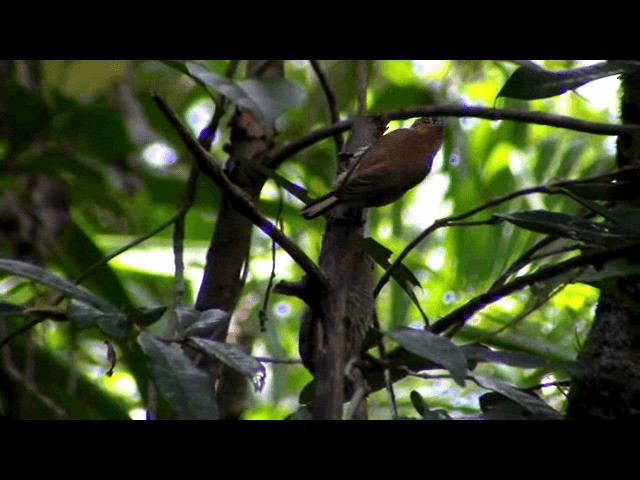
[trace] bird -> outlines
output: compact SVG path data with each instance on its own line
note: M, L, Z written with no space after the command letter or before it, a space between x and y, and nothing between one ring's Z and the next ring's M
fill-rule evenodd
M422 181L430 173L434 157L441 147L443 136L443 121L430 118L419 118L408 128L399 128L380 137L371 145L353 154L346 154L352 157L352 165L338 180L336 188L306 205L301 212L304 218L311 219L328 212L339 205L345 205L364 208L384 206L394 202Z

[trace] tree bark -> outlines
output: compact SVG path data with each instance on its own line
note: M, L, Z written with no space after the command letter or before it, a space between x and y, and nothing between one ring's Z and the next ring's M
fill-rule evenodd
M300 352L304 363L314 374L314 393L311 408L314 419L340 419L345 398L345 374L349 376L349 370L356 367L364 338L371 325L373 309L373 263L361 244L364 233L363 210L339 206L334 209L328 219L321 249L319 265L329 280L329 289L315 291L314 309L306 314L301 326L300 339ZM385 125L378 117L357 117L350 137L345 148L346 152L354 152L372 142L383 133ZM339 165L339 173L347 169L348 165ZM347 383L347 391L353 389Z
M640 277L633 276L617 279L615 292L601 292L592 328L578 358L585 368L584 373L574 376L571 385L567 418L576 419L620 419L640 416L640 316L628 306L636 304L640 294ZM640 74L623 74L622 78L621 123L634 124L640 123ZM617 141L617 162L619 167L638 164L640 160L640 138L629 135L620 135Z
M252 231L252 223L234 208L230 198L226 193L222 200L214 232L207 254L203 277L195 308L202 311L215 308L231 312L235 311L244 283L244 270L249 259ZM243 159L263 161L272 147L274 134L272 129L263 125L251 111L238 107L231 120L231 143L229 149L229 178L246 192L254 202L258 201L266 177L249 167ZM247 391L247 380L235 371L223 367L218 362L207 367L217 387L217 398L221 419L239 419L245 407ZM247 65L247 76L266 78L281 77L284 73L283 63L279 61L249 61ZM228 340L247 351L251 349L253 338L242 325L234 325L234 331L238 333ZM228 329L222 329L214 335L213 340L227 341Z

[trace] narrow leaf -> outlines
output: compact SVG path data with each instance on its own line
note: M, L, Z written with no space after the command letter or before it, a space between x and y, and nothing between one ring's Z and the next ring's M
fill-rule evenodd
M538 397L527 393L519 389L498 380L476 375L472 375L473 379L480 387L488 389L501 394L518 404L533 414L536 418L543 419L560 419L561 415L555 410L550 407Z
M0 316L5 315L15 314L23 312L24 308L22 306L4 302L0 302Z
M144 352L151 360L150 365L151 373L155 383L161 392L178 411L182 419L188 419L192 420L205 419L215 420L219 418L218 410L215 400L215 390L208 375L194 365L181 349L166 345L152 336L143 332L138 336L137 341Z
M463 387L465 386L465 378L467 374L467 361L461 348L452 343L448 338L436 335L428 331L405 328L400 328L384 334L391 338L411 353L439 364L449 371L457 384Z
M586 242L600 244L608 244L612 241L618 240L630 240L636 237L631 234L613 233L609 231L610 224L599 223L574 216L542 210L533 210L505 214L497 213L493 216L507 221L522 228L541 233L549 234Z
M545 98L556 96L578 88L594 80L621 73L623 69L622 65L606 62L579 68L557 71L550 71L539 67L534 69L529 65L520 66L508 79L496 97L506 97L527 100Z
M256 391L261 391L264 386L266 371L265 367L259 362L235 345L204 339L194 337L190 337L189 341L205 354L216 358L223 363L246 376L253 384Z
M118 312L114 306L98 297L67 280L50 273L42 268L31 264L15 260L0 259L0 270L7 273L29 279L56 289L87 304L105 312Z
M229 324L231 317L230 313L217 309L211 309L202 312L199 319L181 331L181 334L185 336L194 336L210 334L217 330L221 326Z

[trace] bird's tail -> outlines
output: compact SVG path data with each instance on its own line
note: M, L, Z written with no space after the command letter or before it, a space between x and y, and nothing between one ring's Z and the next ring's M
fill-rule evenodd
M307 219L312 219L324 213L334 207L338 203L338 199L335 194L332 192L319 198L308 204L302 211L302 215Z

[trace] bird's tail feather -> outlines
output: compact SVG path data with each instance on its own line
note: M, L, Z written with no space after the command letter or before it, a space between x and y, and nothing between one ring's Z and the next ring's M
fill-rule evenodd
M338 202L338 199L333 192L317 199L306 206L302 211L302 215L307 219L312 219L324 213L335 206Z

